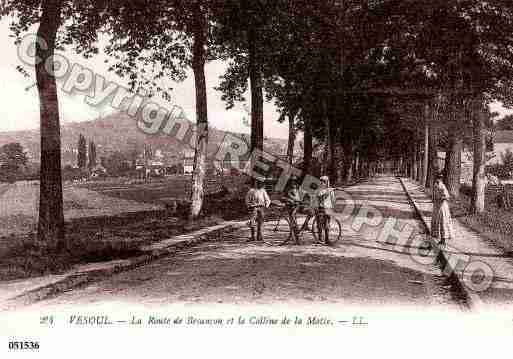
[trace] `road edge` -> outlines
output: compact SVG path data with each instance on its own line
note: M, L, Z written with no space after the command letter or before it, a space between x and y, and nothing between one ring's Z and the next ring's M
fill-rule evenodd
M458 275L448 259L447 255L442 247L440 247L436 241L432 240L431 236L428 237L431 244L438 254L437 256L437 260L441 267L443 274L449 273L448 278L455 284L457 288L464 296L468 309L474 311L478 310L478 301L473 293L471 293ZM407 196L409 201L414 208L415 212L423 224L428 234L430 234L430 228L428 224L428 221L419 209L418 205L413 198L407 188L402 177L397 177L399 180L403 189Z
M58 279L51 281L47 284L28 290L22 293L6 299L0 302L0 312L12 310L21 307L56 296L64 292L89 284L100 281L111 275L131 270L147 264L168 255L176 253L180 249L193 247L206 242L218 240L223 234L237 230L247 225L247 221L228 221L217 225L201 229L194 232L177 236L146 246L140 247L140 251L147 254L124 260L117 260L84 265L74 270L64 274Z

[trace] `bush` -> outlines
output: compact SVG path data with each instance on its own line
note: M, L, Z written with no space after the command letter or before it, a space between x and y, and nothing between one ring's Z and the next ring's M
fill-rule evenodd
M470 198L471 198L473 193L472 190L472 186L466 185L461 185L460 189L460 193Z
M503 153L501 155L501 163L494 164L486 167L486 171L496 176L501 179L506 179L510 178L513 171L513 152L508 149Z
M486 167L486 172L487 174L491 174L499 178L500 179L506 179L510 176L509 175L507 167L501 164L495 164L487 166Z
M88 173L87 170L78 168L73 168L72 166L68 165L62 169L62 177L64 181L67 181L80 180L88 177Z
M8 172L0 172L0 182L12 183L16 182L17 178L17 177L14 173Z

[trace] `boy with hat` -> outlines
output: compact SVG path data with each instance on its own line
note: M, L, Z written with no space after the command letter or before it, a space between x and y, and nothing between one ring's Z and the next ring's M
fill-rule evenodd
M320 186L313 197L314 202L314 206L313 206L316 211L317 219L317 224L319 236L319 241L324 241L325 244L329 245L329 232L330 216L333 212L335 206L336 200L335 194L333 188L330 188L329 179L327 176L322 176L320 179Z
M262 226L264 221L265 209L269 207L271 202L269 197L265 189L264 182L260 179L255 179L253 182L253 186L249 190L246 196L245 201L248 208L251 214L250 222L251 232L251 241L255 241L255 228L256 230L256 241L263 241L262 234Z
M298 180L296 177L292 177L290 181L288 190L284 199L286 203L287 207L287 212L289 221L291 225L291 232L292 240L297 244L299 244L298 228L296 220L296 215L299 206L301 202L301 196L299 190Z

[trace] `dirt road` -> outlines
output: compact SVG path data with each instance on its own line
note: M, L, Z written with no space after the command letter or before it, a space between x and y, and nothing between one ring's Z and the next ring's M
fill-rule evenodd
M376 241L387 219L392 218L399 220L398 227L408 224L415 227L420 226L398 181L394 178L381 177L376 180L348 188L344 197L351 196L354 206L353 215L343 223L344 238L334 248L312 244L306 235L304 245L275 247L247 243L248 231L244 229L230 234L218 242L213 242L189 249L132 271L116 275L108 279L79 290L75 290L38 304L36 306L122 302L148 305L225 303L229 304L314 303L338 304L427 306L457 309L453 295L439 269L434 265L421 265L411 255L411 248L422 244L413 242L406 246L398 246ZM378 211L382 217L381 224L373 225L362 224L362 204L366 209L370 206ZM264 235L276 235L272 230L274 223L268 222ZM372 217L366 214L363 222L372 222Z

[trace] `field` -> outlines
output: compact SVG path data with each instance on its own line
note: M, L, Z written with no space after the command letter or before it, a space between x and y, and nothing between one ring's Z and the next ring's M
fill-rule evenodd
M128 180L116 180L92 182L83 185L79 185L79 187L94 191L106 196L121 199L156 205L164 205L173 199L184 200L189 199L191 192L191 176L178 175L161 179L155 179L148 183L136 182ZM228 190L233 191L244 186L247 179L242 176L232 176L228 177L213 177L207 178L205 190L207 196L222 191L224 185Z
M162 205L157 205L109 197L88 189L74 185L66 184L63 189L64 193L64 214L67 221L80 218L107 216L113 216L125 213L131 213L143 211L154 211L163 209ZM0 208L0 236L24 234L29 233L34 231L38 215L39 186L38 182L18 182L7 186L0 198L1 203Z
M219 223L226 219L242 218L246 215L242 196L245 191L245 179L241 177L220 178L214 177L207 180L204 212L201 218L193 222L178 217L165 207L171 200L188 200L190 191L190 177L180 176L147 183L132 183L119 179L78 184L67 183L64 187L64 207L66 223L66 249L57 249L37 242L34 234L37 222L37 208L39 189L38 182L20 182L8 185L0 185L0 280L9 280L65 271L78 264L127 258L138 254L138 247ZM227 191L220 192L224 184Z
M121 179L113 179L77 184L68 182L64 186L64 209L66 221L82 218L110 217L133 213L157 211L165 211L167 205L174 200L186 200L190 197L191 185L190 176L174 176L146 183L136 183ZM7 185L0 185L0 237L29 233L34 231L37 220L38 210L39 188L38 181L20 182ZM206 192L207 199L212 195L219 192L223 189L223 185L236 196L241 197L237 192L244 184L244 177L214 177L207 179Z

